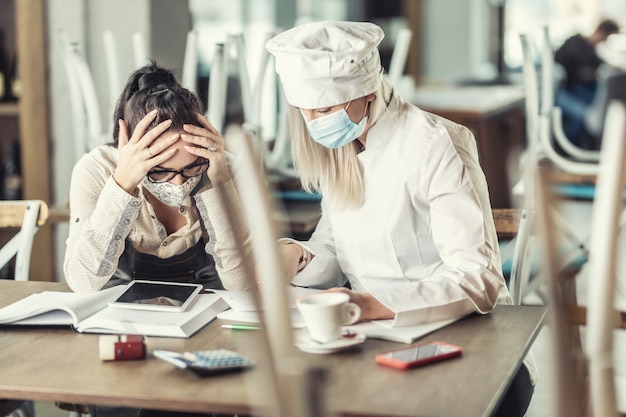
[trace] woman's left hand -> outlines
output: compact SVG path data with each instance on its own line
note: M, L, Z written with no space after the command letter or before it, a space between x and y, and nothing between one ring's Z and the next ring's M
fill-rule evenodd
M358 305L361 310L359 321L364 321L384 319L392 319L396 316L394 313L369 293L356 292L343 287L337 287L325 290L329 292L342 292L348 294L350 297L350 302Z
M210 164L207 173L213 186L227 182L231 177L226 163L224 153L224 140L215 128L203 114L197 114L197 119L202 127L188 124L182 125L186 133L181 134L181 138L191 145L186 145L185 148L188 152L208 160Z

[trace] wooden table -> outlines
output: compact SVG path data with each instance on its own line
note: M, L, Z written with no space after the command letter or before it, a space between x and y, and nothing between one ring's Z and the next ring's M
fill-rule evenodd
M511 186L518 180L516 172L511 173L511 167L516 166L517 162L514 158L525 146L524 90L521 86L464 86L442 85L425 85L418 87L412 97L407 97L408 101L427 111L440 115L457 123L467 126L476 136L480 162L488 182L492 208L513 208L511 200Z
M0 398L89 403L186 411L250 414L262 406L266 386L261 369L264 363L255 350L261 332L228 330L220 328L220 320L215 320L190 339L147 338L149 352L157 348L179 351L220 348L235 349L258 360L257 369L240 374L231 374L203 379L153 357L140 361L101 362L98 358L98 335L76 334L68 329L2 327L0 335ZM423 340L441 340L464 347L464 355L460 358L408 371L401 371L377 365L374 360L375 353L401 348L407 345L371 339L351 350L329 355L302 354L311 360L327 366L328 380L325 386L328 406L333 413L344 416L428 416L471 417L490 416L540 330L546 311L544 307L522 306L498 306L490 315L473 315L427 336ZM65 284L45 282L17 282L0 280L0 306L6 305L31 293L43 290L66 290Z

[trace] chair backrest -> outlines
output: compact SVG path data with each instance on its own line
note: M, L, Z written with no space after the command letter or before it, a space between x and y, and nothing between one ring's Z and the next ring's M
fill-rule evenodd
M587 399L585 386L586 364L582 361L580 335L577 327L570 325L567 318L567 308L571 301L572 292L565 290L562 286L576 281L572 279L565 279L563 275L564 271L560 265L557 230L554 220L553 202L554 198L550 184L549 170L535 168L537 191L537 217L542 245L542 278L546 283L546 299L548 307L547 324L550 329L552 366L554 375L551 388L553 408L549 414L555 417L581 417L586 416Z
M556 83L557 76L555 75L558 64L555 63L554 50L550 38L550 32L549 27L544 26L541 50L541 94L540 113L551 121L552 136L563 152L575 159L584 162L597 162L599 159L599 152L594 150L589 150L578 147L567 138L563 129L562 114L560 108L556 106L555 97L555 92L557 88Z
M292 165L290 136L288 126L289 106L283 93L281 85L277 80L275 73L271 71L273 58L267 49L263 48L261 53L256 57L249 56L250 45L246 43L243 33L228 35L225 48L233 48L237 63L237 76L240 87L245 129L255 138L258 156L262 158L264 166L271 171L289 177L297 177L296 173ZM269 30L264 33L263 44L275 35L275 31ZM249 68L256 70L256 74L250 74ZM256 60L248 62L249 58ZM224 95L220 100L226 100Z
M586 308L578 304L576 293L576 274L569 274L559 266L562 256L557 250L558 246L553 211L548 209L552 195L550 187L551 178L546 174L537 182L539 191L538 206L544 240L543 249L543 275L546 279L550 311L549 324L552 329L555 368L554 389L556 404L555 417L591 415L595 417L618 416L617 408L613 359L613 332L615 328L626 328L626 314L615 309L615 289L618 242L618 237L625 222L623 197L626 171L626 106L613 102L607 112L591 226L591 237L587 270L589 294ZM586 351L582 347L579 325L587 325L586 340Z
M409 51L410 42L412 35L412 30L407 28L401 28L398 33L391 57L388 74L389 81L394 85L398 83L402 77L406 63L407 58Z
M235 177L243 199L243 215L246 221L233 215L238 211L232 209L232 202L223 194L221 200L225 207L229 224L241 249L243 236L242 225L246 223L251 225L252 247L252 257L242 253L251 294L258 309L265 313L260 315L261 329L258 348L268 366L264 368L270 389L267 393L264 403L268 405L268 414L279 417L288 416L293 417L328 416L325 399L325 391L321 388L327 375L325 363L312 363L294 347L292 325L289 310L289 298L284 281L280 277L284 276L276 243L277 235L273 215L272 202L260 159L254 153L256 139L246 135L242 129L231 127L228 137L229 142L240 159ZM253 277L259 277L263 284L257 287ZM286 370L285 363L290 364L287 376ZM256 267L253 265L251 257L255 259Z
M212 56L209 82L208 89L208 101L207 116L212 124L222 133L224 130L226 111L227 91L229 56L227 52L229 48L227 43L221 42L215 44Z
M111 30L105 30L103 33L103 41L107 70L109 93L109 108L111 112L115 108L118 98L123 89L123 84L121 79L118 54L118 48L114 32Z
M197 35L196 31L192 30L187 33L185 49L183 61L182 78L181 82L182 86L194 92L197 92L197 68L198 64L197 51Z
M142 32L137 31L133 33L132 39L133 45L133 56L134 64L135 68L139 68L143 66L148 64L149 56L144 36Z
M617 416L613 358L613 330L615 326L615 293L618 239L621 228L621 219L624 208L624 192L626 164L626 106L614 100L609 106L605 123L596 193L593 209L589 262L589 292L587 318L587 353L589 365L589 378L592 415L605 417Z
M522 299L528 292L531 275L531 247L534 225L534 218L535 214L533 210L519 209L492 209L495 227L499 240L507 240L508 242L501 250L502 263L508 262L511 259L511 265L509 281L509 288L514 304L521 305Z
M58 33L66 72L71 105L74 132L75 154L76 161L85 153L104 142L104 134L100 117L100 111L95 87L91 73L87 63L79 49L77 44L71 44L64 30Z
M565 157L556 150L553 140L553 131L554 112L542 113L540 107L540 99L537 75L530 39L527 34L520 34L520 40L522 44L524 84L526 96L527 140L529 157L536 161L542 158L546 157L559 168L567 172L582 175L596 175L598 171L598 163L576 161Z
M0 202L0 229L15 230L19 230L0 250L0 267L4 266L15 257L15 270L14 279L20 281L27 281L29 277L30 262L32 246L34 237L39 228L44 225L48 217L48 206L44 201L38 200L5 200Z

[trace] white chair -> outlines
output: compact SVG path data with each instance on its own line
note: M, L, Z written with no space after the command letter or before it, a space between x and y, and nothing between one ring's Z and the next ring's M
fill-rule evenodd
M540 236L542 241L542 262L541 277L546 283L546 289L545 295L548 307L547 320L547 325L550 329L552 362L554 375L551 380L552 384L550 391L553 399L550 415L556 417L586 417L584 410L586 406L585 375L585 364L581 363L580 344L580 337L578 333L573 333L567 315L567 304L568 300L564 299L569 292L562 290L562 276L563 272L558 247L557 231L553 219L554 211L552 210L554 197L550 185L550 178L546 170L535 169L533 175L537 175L537 218L539 227L542 232Z
M14 280L19 281L28 281L30 268L32 248L35 235L40 227L44 226L48 218L48 206L43 200L5 200L0 202L0 229L4 229L17 232L0 250L0 267L7 265L15 257ZM29 417L34 416L34 404L30 401L22 402L0 399L0 415L7 415L11 417Z
M295 348L294 344L291 319L289 312L289 298L283 278L284 272L276 247L277 232L270 195L259 156L254 154L256 149L256 139L246 135L243 130L231 125L224 136L239 157L235 178L242 195L243 216L247 222L233 216L238 212L227 199L222 198L231 227L240 247L244 235L243 228L245 223L249 224L256 267L252 264L250 256L242 254L242 258L248 270L249 284L257 309L264 312L260 317L262 325L259 349L263 356L264 362L270 365L264 368L270 389L263 400L268 406L263 414L281 417L289 417L329 416L322 387L327 373L325 365L312 363ZM263 285L257 287L254 277L261 277Z
M85 153L99 145L106 143L108 135L103 132L96 90L90 70L77 44L71 44L64 30L61 30L58 34L66 72L71 105L74 133L75 155L76 161Z
M593 208L589 263L589 294L587 312L587 355L588 359L591 408L593 416L614 417L618 416L614 378L613 355L613 332L616 314L615 308L616 266L618 259L617 251L621 220L624 212L624 182L626 167L626 106L617 102L612 102L608 107L603 136L596 194Z
M25 281L29 280L29 273L30 267L32 246L35 235L40 227L44 225L48 217L48 206L44 201L38 200L5 200L0 202L0 229L19 230L0 250L0 267L3 267L15 257L15 268L14 279L17 281Z
M118 49L118 44L116 40L115 35L110 29L103 32L103 42L106 59L109 93L109 108L111 112L114 111L118 99L124 87L120 69ZM132 34L133 54L134 68L139 68L149 63L149 56L143 35L140 31Z
M391 57L388 72L388 78L392 85L396 85L400 80L403 74L409 50L410 42L412 35L412 31L406 27L399 30Z
M106 64L108 77L109 91L109 109L113 113L119 96L122 91L123 87L120 74L117 44L112 30L105 30L103 33L103 38L104 50L106 58Z
M183 64L181 85L191 91L196 92L197 90L197 68L198 64L197 51L197 33L192 30L187 33L186 43Z
M535 223L534 219L535 215L534 211L521 209L492 209L492 214L497 235L502 244L500 250L504 273L509 276L509 290L515 305L522 305L522 299L534 289L534 285L530 285L532 271L531 244L534 233Z
M253 65L249 65L248 58L248 49L243 34L230 34L227 39L224 49L223 66L227 61L229 52L236 56L237 64L237 76L240 86L245 128L249 135L256 138L257 156L261 158L265 167L269 170L282 176L295 178L297 175L291 163L290 133L288 127L288 120L289 108L277 78L273 72L268 76L273 59L268 51L264 48ZM216 58L220 58L216 51L212 63L210 84L213 84L213 68L216 64ZM263 44L275 34L273 31L267 31L263 39ZM253 79L248 68L254 68L258 71ZM225 93L216 99L225 104L226 98ZM218 86L210 87L210 91L220 91ZM215 81L225 85L223 73L222 78ZM219 109L219 103L212 106ZM211 102L215 99L209 94ZM224 117L218 113L216 117ZM277 101L271 100L277 97Z
M133 56L135 68L139 68L143 66L148 64L149 55L145 40L142 32L134 32L132 37L133 47Z
M545 108L549 106L549 98L543 97L543 110L541 106L537 73L530 39L527 34L520 34L523 57L523 64L524 84L526 96L526 111L528 135L528 147L533 146L532 151L537 159L546 158L559 168L566 172L581 175L596 175L598 171L598 163L582 162L569 159L558 153L554 146L552 125L554 118L554 112ZM544 95L548 95L551 89L544 86L543 90ZM549 60L544 64L546 69L553 60ZM544 73L551 73L547 69ZM544 78L549 78L547 74Z
M624 183L626 164L626 106L613 102L608 109L603 136L596 195L593 206L591 243L588 263L589 295L586 308L578 304L576 297L576 276L568 276L559 266L562 262L558 250L557 231L552 220L553 211L548 209L554 196L550 187L551 178L545 172L538 183L538 211L543 239L543 263L542 276L546 279L549 310L548 325L551 329L555 373L553 391L555 395L554 417L576 416L611 417L618 416L614 376L612 341L615 328L626 328L625 313L616 311L614 300L615 292L618 239L624 214ZM577 328L587 324L586 349L582 346L580 332Z
M15 257L15 266L13 279L17 281L29 281L29 276L32 248L34 237L40 227L46 223L48 215L48 205L42 200L5 200L0 202L0 228L12 231L18 230L13 236L0 250L0 268L6 266ZM35 415L34 405L32 401L23 401L0 399L0 415L12 417L30 417Z
M215 43L211 61L208 97L207 116L211 123L221 132L223 132L226 113L227 87L228 77L228 53L225 52L228 50L226 43Z
M553 146L550 136L551 113L540 113L539 92L537 74L530 41L526 34L521 34L520 38L523 55L523 67L525 98L527 146L523 157L521 181L521 187L517 186L513 189L523 189L522 194L524 198L524 208L535 211L535 202L534 198L536 186L535 171L541 166L548 164L554 166L563 172L576 175L595 175L598 171L598 163L579 162L568 159L559 154ZM562 250L567 250L567 255L563 259L564 265L561 267L572 266L579 267L586 261L588 252L587 239L582 239L578 237L573 228L553 206L549 209L554 212L551 218L558 226L559 234L566 238L567 244L563 245ZM577 197L575 196L562 195L562 197Z
M552 138L569 157L581 162L598 162L599 158L599 151L584 149L577 146L568 139L563 131L562 116L561 109L555 105L555 98L556 84L554 51L550 39L550 32L547 26L543 28L543 36L541 50L541 114L545 116L549 121L551 136L549 136L551 147L555 145Z

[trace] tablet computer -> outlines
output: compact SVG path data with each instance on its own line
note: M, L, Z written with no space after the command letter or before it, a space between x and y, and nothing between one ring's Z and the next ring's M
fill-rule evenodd
M161 281L135 280L130 282L126 290L116 299L108 304L112 307L147 310L168 311L176 312L186 311L203 288L202 284L185 283Z

